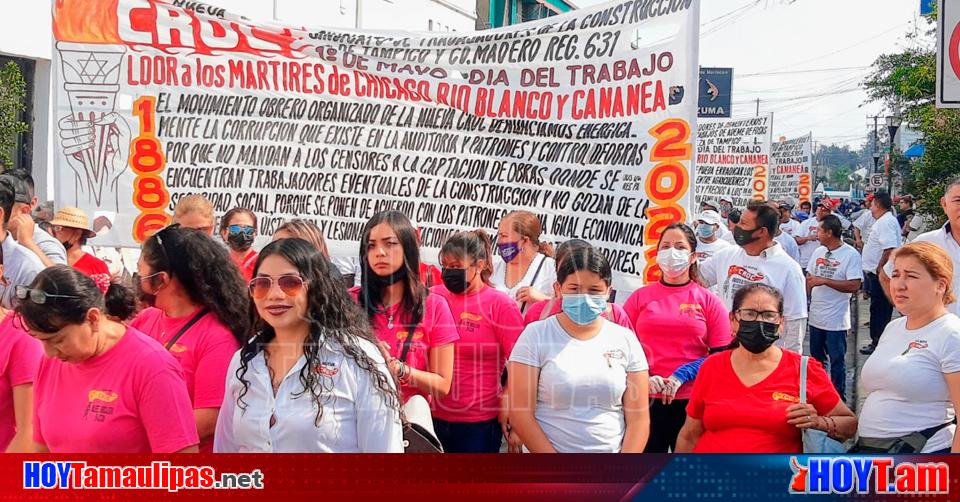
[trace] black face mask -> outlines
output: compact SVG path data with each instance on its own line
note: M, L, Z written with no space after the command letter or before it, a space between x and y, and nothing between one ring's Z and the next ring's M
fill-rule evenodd
M137 299L140 304L145 307L154 307L156 304L156 294L152 293L147 293L142 286L143 282L151 280L152 279L141 279L140 277L136 277L135 281L135 290Z
M69 250L72 246L73 244L68 241L60 241L63 246L65 250Z
M401 268L395 272L387 276L380 276L368 266L367 273L371 285L376 288L381 289L394 284L407 277L407 271L405 266L401 266Z
M227 234L227 242L231 249L238 251L245 251L250 249L255 239L254 235L241 232Z
M750 244L757 241L759 238L755 234L759 229L759 227L755 229L751 230L744 230L739 227L735 227L733 231L734 241L735 239L736 244L742 247Z
M779 339L778 330L779 324L760 321L740 321L738 330L736 336L737 341L748 351L755 354L759 354L765 351Z
M442 271L442 281L447 289L454 294L462 294L468 289L470 284L466 275L466 269L452 268L444 268Z

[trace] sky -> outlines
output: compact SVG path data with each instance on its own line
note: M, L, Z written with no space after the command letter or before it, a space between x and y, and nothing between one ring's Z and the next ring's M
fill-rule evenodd
M773 112L773 139L783 136L790 138L813 132L815 142L827 144L847 144L856 149L866 140L867 127L874 128L872 116L880 114L880 128L888 112L880 103L867 103L867 97L860 84L869 73L869 67L880 54L899 52L915 43L905 36L919 28L921 33L927 31L927 24L919 15L919 0L701 0L700 65L708 67L734 67L733 118L756 115L756 99L760 99L760 114ZM608 0L574 0L582 8L607 3Z

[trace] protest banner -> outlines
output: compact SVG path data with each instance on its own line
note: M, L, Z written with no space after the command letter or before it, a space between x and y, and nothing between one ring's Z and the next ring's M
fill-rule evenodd
M168 223L177 200L199 192L214 202L218 216L239 205L260 215L260 234L269 236L284 221L297 216L320 224L333 255L356 255L363 222L380 210L399 209L420 225L425 255L433 255L452 232L480 227L494 233L502 214L520 208L539 214L548 241L585 238L606 253L616 273L616 288L627 291L656 276L654 244L670 221L685 220L691 200L692 136L697 110L697 53L699 0L668 2L622 1L512 27L473 33L414 33L348 31L252 22L221 9L196 2L143 0L67 0L55 2L55 110L61 142L56 149L57 203L79 206L97 217L98 245L134 245Z
M717 200L723 196L729 197L734 208L744 208L750 200L766 198L769 164L771 115L745 119L699 119L697 137L696 180L696 207L706 200Z
M810 201L812 191L811 180L812 154L812 133L798 138L776 142L771 146L771 165L768 194L768 198L772 200L782 200L787 197L791 197L801 202Z

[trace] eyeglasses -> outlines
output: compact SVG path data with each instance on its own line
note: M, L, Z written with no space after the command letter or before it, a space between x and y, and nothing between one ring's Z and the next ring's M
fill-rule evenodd
M46 304L49 298L74 299L80 299L81 297L74 295L60 295L48 293L40 289L32 289L22 285L17 285L15 288L15 296L21 301L29 299L35 304L40 305Z
M255 232L255 228L251 226L245 225L230 225L227 227L228 233L238 234L253 235Z
M763 322L775 323L779 323L782 317L780 313L776 311L759 311L751 309L740 309L734 312L737 314L737 320L742 321L755 321L759 320Z
M257 277L250 281L249 288L251 295L254 299L262 299L266 297L272 289L274 282L278 285L281 291L287 296L295 296L300 293L307 282L301 277L297 275L284 275L276 278L270 277Z

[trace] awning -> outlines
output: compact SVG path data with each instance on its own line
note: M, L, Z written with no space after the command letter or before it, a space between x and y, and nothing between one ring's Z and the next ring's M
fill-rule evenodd
M904 152L904 156L908 158L918 158L922 157L925 153L925 145L921 144L915 144L909 148Z

